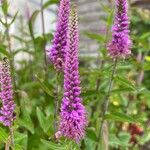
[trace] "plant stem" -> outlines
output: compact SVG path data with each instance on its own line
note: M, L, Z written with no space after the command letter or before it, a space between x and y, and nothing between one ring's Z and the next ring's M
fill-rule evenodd
M14 145L14 134L12 126L9 127L10 135L10 143L13 147Z
M10 143L9 138L5 145L5 150L9 150L10 146Z
M46 45L45 31L45 24L44 15L43 4L43 0L41 0L41 18L42 28L42 32L44 40L44 46L43 50L44 54L44 59L45 65L44 63L45 68L44 66L45 72L45 76L47 76L47 62L46 51L45 50L46 46L45 43Z
M97 140L97 142L99 142L100 138L102 134L103 125L105 120L105 116L108 110L109 102L109 97L110 97L113 85L113 81L116 70L117 64L117 57L114 61L114 63L113 67L112 72L109 83L108 91L105 97L104 96L103 104L102 119L99 132ZM95 150L98 150L98 143L97 144Z
M8 22L7 15L5 15L6 29L6 34L8 45L8 47L10 58L9 57L10 62L10 67L13 84L13 86L15 93L15 98L17 98L16 89L17 89L16 84L16 82L14 70L14 59L11 45L11 41L9 31L9 27Z

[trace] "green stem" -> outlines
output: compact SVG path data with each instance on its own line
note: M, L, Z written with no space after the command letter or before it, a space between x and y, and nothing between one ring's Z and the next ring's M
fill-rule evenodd
M14 145L14 134L13 127L11 125L9 129L10 133L10 143L13 148Z
M9 150L10 146L10 143L9 138L5 145L5 150Z
M102 119L100 127L98 136L97 141L98 142L100 141L100 138L102 134L103 125L105 120L105 116L108 110L109 102L109 97L110 97L113 85L113 81L117 66L117 57L114 62L113 68L109 83L108 91L105 97L104 96L103 104ZM98 143L97 143L95 150L98 150Z
M44 60L45 64L44 65L45 73L45 77L47 77L47 72L48 74L47 69L47 60L45 48L46 44L45 46L46 42L45 33L45 24L44 15L43 4L43 0L41 0L41 18L42 28L42 32L44 40L44 46L43 50L44 54Z
M17 87L16 86L16 82L14 70L14 59L11 45L11 41L9 31L9 27L8 22L7 15L5 16L6 28L6 38L7 36L8 48L10 57L9 61L10 59L10 66L11 74L13 82L13 85L15 93L15 97L17 97L16 92Z

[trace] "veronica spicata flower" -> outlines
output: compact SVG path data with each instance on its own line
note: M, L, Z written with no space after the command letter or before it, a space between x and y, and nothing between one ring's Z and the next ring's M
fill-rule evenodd
M85 129L87 125L87 114L85 108L82 103L82 100L80 96L81 91L79 75L78 66L79 63L78 58L78 48L79 40L78 25L78 21L77 12L75 6L72 7L69 26L69 31L67 40L66 59L64 71L64 94L61 107L59 130L56 134L56 137L63 136L67 138L71 139L79 143L82 138L84 137L85 133Z
M8 62L7 58L4 58L2 64L0 64L0 88L1 86L0 98L2 101L2 107L0 109L0 122L2 122L4 126L11 126L13 122L13 121L15 118L14 114L14 110L16 105L14 104L13 97L12 84L10 72L9 66L9 62Z
M127 0L116 0L116 13L114 23L114 25L112 29L112 41L109 43L108 48L109 53L111 57L116 58L124 58L130 55L131 53L131 47L132 43L130 39L129 32L129 24L128 11L128 5Z

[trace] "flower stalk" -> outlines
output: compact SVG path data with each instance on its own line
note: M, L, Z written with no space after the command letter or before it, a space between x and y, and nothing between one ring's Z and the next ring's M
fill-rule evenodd
M105 120L105 116L108 110L109 104L109 97L110 97L113 86L114 77L116 72L117 66L117 61L118 63L117 57L114 61L114 63L110 79L108 87L108 90L106 95L103 100L103 104L102 107L103 105L102 109L103 108L101 117L102 119L101 120L101 124L99 129L98 138L97 136L97 141L98 143L102 134L103 125ZM98 150L98 145L97 143L96 148L95 150Z
M45 77L47 77L47 72L48 74L47 69L47 58L45 48L46 44L45 46L46 42L45 33L45 20L44 15L43 4L43 0L41 0L41 17L42 29L42 33L44 40L44 46L43 50L44 54L44 67L45 73Z

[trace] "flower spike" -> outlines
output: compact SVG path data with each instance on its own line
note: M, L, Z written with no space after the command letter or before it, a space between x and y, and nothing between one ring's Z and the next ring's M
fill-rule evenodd
M83 106L81 97L80 96L81 91L79 75L78 66L79 63L78 56L79 34L78 31L78 22L77 11L75 6L73 6L71 11L70 18L69 27L69 31L67 41L67 50L65 66L64 73L64 94L61 107L59 130L56 134L56 137L63 136L69 139L76 141L76 143L79 143L81 139L85 136L85 129L87 125L87 113L84 106Z
M1 121L4 125L5 126L11 126L15 118L14 111L16 105L14 104L13 97L12 84L10 72L9 66L9 62L8 62L7 58L4 58L2 64L0 64L0 84L1 88L0 97L2 101L2 107L0 109L0 123Z
M130 39L129 32L129 24L128 11L128 4L127 0L116 0L116 13L115 18L114 25L112 29L113 34L112 41L109 43L108 48L109 53L112 58L125 58L131 54L131 50L132 43Z

